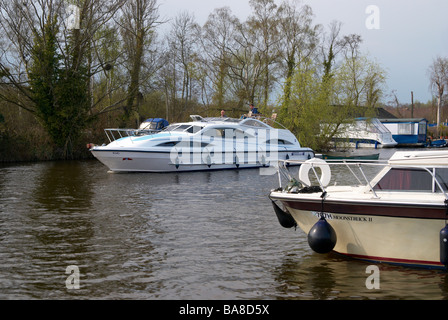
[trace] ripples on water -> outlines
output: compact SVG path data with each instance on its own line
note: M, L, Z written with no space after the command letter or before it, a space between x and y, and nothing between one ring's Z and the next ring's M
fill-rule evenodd
M380 265L380 290L368 290L365 284L367 263L312 252L302 231L282 228L278 223L267 195L278 183L277 176L260 176L257 170L225 171L172 174L111 174L98 161L50 162L0 166L0 299L446 299L448 295L447 275L441 272ZM71 264L80 268L80 289L67 289L65 282L68 276L65 271Z

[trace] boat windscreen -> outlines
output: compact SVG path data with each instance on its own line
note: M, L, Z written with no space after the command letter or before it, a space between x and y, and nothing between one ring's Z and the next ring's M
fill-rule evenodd
M262 122L254 119L245 119L247 120L243 120L240 124L242 125L260 128L268 128L269 126Z
M390 131L385 127L383 123L381 123L378 119L374 118L373 120L372 118L372 124L376 126L380 133L390 133Z
M374 190L403 191L413 191L440 192L431 174L426 171L426 170L418 168L393 168L374 186ZM448 168L435 168L435 175L441 186L445 191L447 190L448 172Z
M176 124L178 125L174 124L169 126L163 131L179 132L183 132L183 131L191 133L195 133L200 131L202 128L201 126L186 124L180 124L182 125Z

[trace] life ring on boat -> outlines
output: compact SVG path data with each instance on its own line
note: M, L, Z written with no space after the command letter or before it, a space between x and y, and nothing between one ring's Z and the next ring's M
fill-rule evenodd
M298 175L299 180L307 186L312 186L309 177L309 172L313 166L315 168L320 168L321 172L321 176L319 180L322 186L326 187L330 183L331 177L331 172L330 167L325 160L317 158L313 158L308 160L301 164Z

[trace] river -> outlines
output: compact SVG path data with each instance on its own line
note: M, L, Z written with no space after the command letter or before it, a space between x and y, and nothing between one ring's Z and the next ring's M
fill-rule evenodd
M369 263L345 258L332 254L321 255L313 252L309 247L304 233L299 229L284 229L279 225L268 196L270 190L278 186L277 175L260 175L257 169L187 173L141 174L112 174L97 160L0 164L0 299L90 299L177 300L184 299L277 300L400 299L439 300L448 298L448 278L445 272L379 264L379 288L370 288L366 285Z

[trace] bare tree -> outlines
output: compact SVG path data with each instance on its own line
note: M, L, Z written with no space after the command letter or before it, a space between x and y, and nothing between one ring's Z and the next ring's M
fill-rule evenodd
M442 101L445 88L448 84L448 59L438 56L433 61L432 65L428 68L428 72L430 80L430 85L431 91L435 93L437 97L438 101L437 112L437 133L439 133L441 106L442 108Z
M93 62L95 53L95 33L110 20L125 0L96 0L72 1L77 9L77 26L70 29L67 23L70 14L65 0L0 0L0 28L5 36L5 50L0 53L0 72L4 76L0 84L1 88L0 98L34 114L41 123L57 147L62 157L70 157L75 142L86 125L93 106L92 78L99 69Z
M90 68L88 75L92 76L96 73L102 71L102 63L92 64L96 43L95 35L119 10L125 0L98 0L72 1L78 9L79 28L69 28L67 23L69 15L67 2L63 0L0 0L0 27L6 39L4 49L0 53L3 58L0 62L0 70L7 75L8 83L21 92L22 96L32 100L31 96L25 89L29 79L28 73L34 41L36 35L45 35L45 26L51 21L57 17L58 47L58 53L62 58L62 63L64 68L77 72L82 65ZM33 108L18 99L9 101L16 104L33 113Z
M283 77L285 82L284 89L284 97L286 104L289 100L292 80L296 66L300 64L304 59L310 58L315 51L318 41L317 37L319 30L319 26L312 26L312 8L306 5L301 7L289 2L283 2L278 10L279 22L279 33L282 35L277 43L278 51L281 56L283 64Z
M194 15L190 14L184 12L177 16L174 22L171 34L172 40L171 44L174 51L175 64L180 67L180 71L176 73L182 77L180 90L181 96L181 113L187 109L189 103L193 96L193 92L194 84L191 69L197 56L196 51L196 45L195 37L198 27L195 21Z
M201 34L198 38L201 45L201 61L206 68L211 89L212 101L220 108L224 107L226 99L226 93L228 100L229 78L228 72L229 58L228 49L231 43L235 33L235 28L238 19L233 15L229 7L225 7L217 9L209 15L208 19L201 29Z
M127 61L127 67L129 74L130 82L128 85L128 91L126 104L124 107L124 120L127 121L131 116L133 111L138 111L141 95L140 88L142 81L141 75L143 65L149 70L152 66L144 61L151 61L151 57L144 58L149 51L150 46L155 36L154 28L157 26L159 17L158 11L157 0L129 0L123 7L123 15L119 22L122 32L122 39L124 44L125 54Z
M323 74L323 78L324 80L331 77L336 58L337 56L343 48L343 43L340 38L340 34L342 23L334 20L330 23L329 28L329 32L323 34L322 42L321 47L321 53L323 61L323 65L324 69Z
M267 106L269 100L269 96L275 79L275 68L278 64L279 58L279 52L277 44L280 40L278 25L277 6L273 0L250 0L249 2L253 10L253 14L248 19L247 23L249 27L249 31L254 35L256 48L262 59L261 64L262 76L261 93L260 91L262 106Z
M240 101L239 105L246 103L256 103L257 90L259 89L263 79L264 70L265 66L262 53L257 48L256 42L257 38L250 30L249 26L245 23L237 23L236 28L237 31L231 45L227 46L227 52L230 58L228 68L229 66L229 75L232 80L232 85L233 89Z

